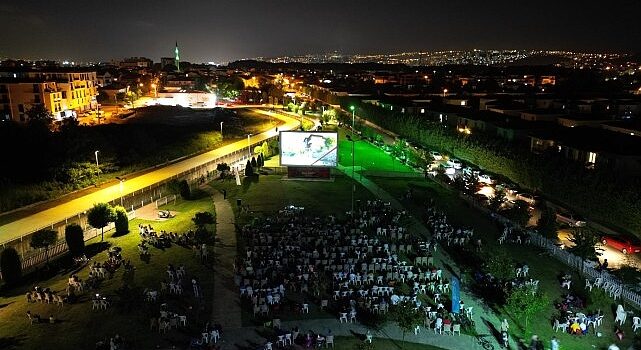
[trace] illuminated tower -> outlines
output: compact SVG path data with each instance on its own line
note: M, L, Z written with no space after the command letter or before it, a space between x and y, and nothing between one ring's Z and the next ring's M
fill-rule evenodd
M177 42L176 41L175 50L175 63L177 71L180 71L180 61L179 50Z

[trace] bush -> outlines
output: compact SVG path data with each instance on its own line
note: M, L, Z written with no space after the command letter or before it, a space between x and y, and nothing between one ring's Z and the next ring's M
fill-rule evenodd
M74 257L82 256L84 254L84 250L85 246L83 229L79 225L75 224L70 224L65 227L65 238L70 254Z
M245 176L251 176L255 173L253 173L253 168L249 159L246 164L245 171Z
M192 219L192 220L196 226L200 227L204 227L206 225L215 223L215 219L213 214L209 212L197 212L193 218Z
M198 245L199 244L208 243L213 237L213 236L210 231L209 231L203 226L201 226L196 229L195 233L194 238Z
M189 200L191 197L191 191L188 183L187 180L181 180L179 183L179 192L182 199Z
M16 250L12 248L6 248L1 252L0 257L0 268L2 273L2 277L6 284L10 285L14 285L20 281L22 276L21 263L20 258Z
M115 220L115 224L116 234L125 234L129 232L129 221L126 209L125 208L121 206L116 206L115 209L116 216Z

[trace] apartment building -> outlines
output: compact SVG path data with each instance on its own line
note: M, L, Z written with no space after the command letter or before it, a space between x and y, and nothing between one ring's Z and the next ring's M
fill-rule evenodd
M35 105L42 104L51 112L55 119L60 120L97 107L96 97L97 95L96 72L76 70L42 71L17 71L0 79L0 120L10 120L18 122L25 122L27 118L26 112Z

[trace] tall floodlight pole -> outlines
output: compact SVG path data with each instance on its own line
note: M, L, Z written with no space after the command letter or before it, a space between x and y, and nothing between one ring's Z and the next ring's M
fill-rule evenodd
M351 132L352 144L352 180L355 181L354 171L355 165L355 138L354 134L355 120L355 108L354 106L350 106L350 108L352 112L352 128ZM352 193L351 198L351 210L353 216L354 214L354 199L355 187L355 183L353 183Z
M95 153L95 156L96 166L99 167L98 156L99 150L97 150L93 153Z
M248 145L248 160L251 156L251 144L250 140L251 134L249 134L247 135Z
M220 127L221 139L223 136L223 121L221 121L220 123Z

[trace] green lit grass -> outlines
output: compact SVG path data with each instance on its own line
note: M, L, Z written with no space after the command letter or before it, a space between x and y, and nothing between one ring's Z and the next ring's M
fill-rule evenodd
M385 153L379 148L364 140L362 140L356 135L357 140L354 145L354 152L355 154L354 163L357 168L361 167L365 170L377 172L413 172L414 170L393 157ZM348 140L346 136L351 134L343 129L339 129L339 163L343 166L347 166L351 167L352 163L352 142Z
M131 284L141 292L145 288L159 289L161 280L166 279L166 268L168 263L185 265L188 276L198 276L206 297L201 303L189 296L179 298L169 297L166 301L174 311L188 316L188 330L173 330L163 335L149 331L149 318L158 314L158 307L141 301L138 306L131 309L122 309L115 306L106 311L91 311L91 302L87 299L91 292L85 292L79 302L60 308L52 304L27 304L23 294L35 285L47 287L64 294L70 270L52 277L9 290L3 290L0 299L0 347L4 349L94 349L96 341L119 334L124 337L132 349L171 348L174 344L178 348L187 348L191 335L198 334L204 323L211 318L213 283L210 269L197 261L190 249L175 245L163 250L150 247L151 257L148 263L141 260L138 254L137 245L140 241L137 227L139 223L151 223L156 230L164 230L182 233L194 227L191 219L196 211L214 211L212 199L207 196L193 201L178 201L162 208L178 212L175 218L162 222L137 219L130 221L130 233L119 237L112 237L113 231L105 233L105 240L110 244L123 248L123 258L131 260L136 268ZM101 294L115 297L116 290L123 285L123 269L119 268L112 279L104 280L99 290ZM52 314L60 321L56 324L36 324L30 326L25 315L27 310L46 318ZM105 250L91 260L102 262L108 257ZM86 267L76 273L83 279L87 278L90 269ZM88 242L88 246L99 243L99 238Z

